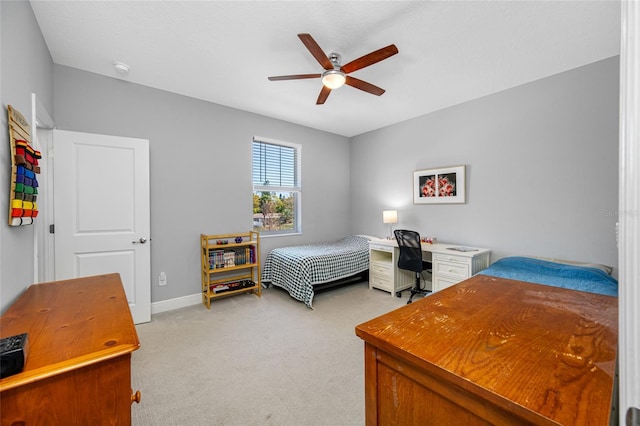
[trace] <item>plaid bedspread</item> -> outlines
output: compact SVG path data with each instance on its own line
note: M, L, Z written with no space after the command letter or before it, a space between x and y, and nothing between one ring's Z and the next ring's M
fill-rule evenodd
M303 302L311 308L314 294L313 285L333 281L363 272L369 268L369 247L367 238L359 236L348 236L335 242L286 247L274 249L267 255L262 275L262 281L271 283L288 291L292 297Z

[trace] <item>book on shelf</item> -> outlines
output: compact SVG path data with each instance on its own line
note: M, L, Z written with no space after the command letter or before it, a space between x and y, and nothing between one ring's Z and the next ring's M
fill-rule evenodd
M255 246L250 246L244 247L222 249L209 249L209 269L218 269L226 267L230 267L256 263L256 257Z
M232 281L210 285L210 291L216 294L224 292L254 287L256 285L254 281L245 279L246 280L240 280Z

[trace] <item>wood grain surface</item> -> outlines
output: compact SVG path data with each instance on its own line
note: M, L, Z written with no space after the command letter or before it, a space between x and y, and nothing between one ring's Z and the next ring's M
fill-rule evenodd
M378 390L367 389L367 424L395 424L394 406L381 401L382 396L397 398L403 393L398 385L409 386L406 397L419 393L423 402L432 393L437 396L433 404L405 421L425 416L430 419L451 420L470 413L478 421L465 420L465 424L485 424L483 418L494 424L525 423L540 424L593 425L609 424L615 369L618 328L617 319L617 298L529 283L478 275L456 285L356 327L356 333L371 347L365 350L366 387L374 386ZM453 405L435 416L436 407L447 407L446 403ZM418 392L410 386L422 388Z
M1 424L10 424L129 424L131 416L131 375L130 368L131 352L138 349L140 345L120 278L118 273L91 277L33 285L28 288L0 319L0 332L2 337L28 332L29 349L24 371L0 380Z

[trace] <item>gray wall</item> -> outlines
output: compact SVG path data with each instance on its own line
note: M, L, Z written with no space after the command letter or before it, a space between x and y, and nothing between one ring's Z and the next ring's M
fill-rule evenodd
M33 269L33 257L34 226L8 227L8 209L11 172L10 148L8 138L7 115L7 105L11 105L23 114L27 120L31 120L31 94L35 92L43 106L53 115L53 63L38 26L29 3L25 1L0 1L0 39L1 47L0 94L2 105L0 139L0 310L4 311L22 292L25 288L34 282Z
M57 65L54 70L56 124L59 129L150 139L152 302L200 293L199 235L248 231L252 228L251 143L253 135L302 144L302 209L303 235L262 239L262 256L276 246L333 240L349 232L350 205L349 140L344 137L163 91ZM168 285L159 288L157 278L161 270L167 274Z
M435 236L442 242L479 246L493 249L492 260L509 255L534 255L599 262L617 267L617 252L614 229L618 203L618 162L619 56L602 61L353 138L351 144L352 232L388 235L389 229L382 222L382 210L398 209L399 223L394 227L415 229L427 236ZM454 165L467 165L467 203L463 205L414 205L412 195L412 171Z

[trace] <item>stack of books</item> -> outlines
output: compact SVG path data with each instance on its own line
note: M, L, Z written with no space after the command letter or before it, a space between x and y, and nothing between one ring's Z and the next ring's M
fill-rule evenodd
M255 282L248 280L241 280L239 281L233 281L225 283L215 284L210 286L210 290L215 294L242 289L245 288L250 288L256 286Z
M256 263L255 248L254 246L245 247L209 250L209 269L217 269Z

